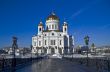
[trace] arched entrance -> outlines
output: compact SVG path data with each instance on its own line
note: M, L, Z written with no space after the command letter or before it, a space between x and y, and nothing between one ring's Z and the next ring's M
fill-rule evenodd
M55 49L53 48L51 48L51 54L55 54Z
M45 47L44 49L44 54L48 53L47 52L47 49Z
M59 54L62 54L62 50L63 49L59 48L58 49Z
M68 54L68 48L66 46L64 49L64 54Z

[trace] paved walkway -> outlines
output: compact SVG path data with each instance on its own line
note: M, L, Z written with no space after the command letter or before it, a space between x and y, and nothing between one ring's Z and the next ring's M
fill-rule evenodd
M78 65L74 63L72 63L66 60L60 59L44 59L44 60L37 62L31 65L29 65L16 71L17 72L96 72L92 69L82 65Z

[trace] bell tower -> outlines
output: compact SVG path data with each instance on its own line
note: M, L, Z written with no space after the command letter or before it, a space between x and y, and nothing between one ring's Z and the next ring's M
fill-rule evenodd
M41 20L38 26L38 35L42 34L43 30L43 24Z
M67 36L68 30L67 22L64 22L63 27L63 33L65 36L66 34Z

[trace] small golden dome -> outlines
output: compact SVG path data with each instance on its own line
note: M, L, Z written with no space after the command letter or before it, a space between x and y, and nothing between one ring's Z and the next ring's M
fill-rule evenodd
M55 15L56 14L52 12L52 14L48 16L46 20L59 20L59 18Z
M67 26L67 22L64 22L63 26Z
M41 21L38 26L43 26L43 23Z

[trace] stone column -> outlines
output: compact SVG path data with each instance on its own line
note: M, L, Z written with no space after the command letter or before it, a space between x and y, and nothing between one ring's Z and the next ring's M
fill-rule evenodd
M70 52L70 50L68 46L68 55Z
M47 48L47 54L49 54L49 48Z
M64 54L64 48L62 48L62 54Z
M58 48L57 46L56 53L59 54Z
M60 54L59 51L59 46L57 49L57 53Z
M51 51L50 48L48 48L48 52L50 55Z
M56 54L57 52L57 50L55 46L54 50Z

